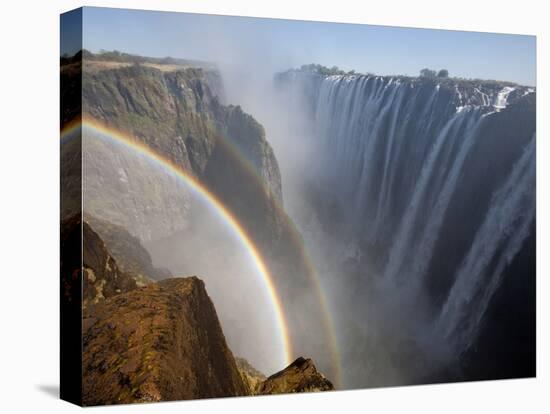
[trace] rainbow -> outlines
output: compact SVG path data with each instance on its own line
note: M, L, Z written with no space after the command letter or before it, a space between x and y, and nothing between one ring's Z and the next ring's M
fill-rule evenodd
M280 347L282 351L281 359L287 365L291 363L294 357L289 331L289 325L284 313L281 299L276 289L273 277L270 273L263 257L251 238L232 212L227 209L220 200L193 176L168 158L159 154L136 138L120 130L104 124L90 117L84 117L70 122L62 129L61 136L62 142L72 136L77 136L76 132L82 128L90 131L103 138L122 145L144 156L159 167L176 177L185 184L204 201L212 207L228 226L246 250L263 281L266 289L266 293L270 299L279 333ZM337 343L330 314L320 283L308 254L304 250L303 245L298 231L290 220L285 219L294 245L298 248L306 268L308 279L313 286L318 299L323 321L323 328L328 341L333 381L337 387L341 381L341 373ZM251 165L239 152L228 146L231 152L257 181L265 188L257 173ZM275 201L275 197L269 196L280 217L286 217L281 205Z
M81 124L77 122L62 131L62 137L69 136L82 126L108 139L113 140L145 156L156 164L167 170L175 176L179 178L214 209L233 232L245 248L265 283L274 311L282 343L281 348L284 352L284 361L287 365L292 362L293 353L287 325L280 298L274 286L273 279L263 259L242 226L228 209L206 188L194 177L176 165L170 160L155 153L142 143L120 131L109 128L93 120L87 119Z
M263 180L250 162L246 159L242 153L237 150L226 140L220 142L225 145L225 149L229 151L239 162L243 168L247 171L250 177L255 180L257 185L262 188L272 202L272 206L280 219L284 220L290 235L293 246L300 254L302 262L306 268L306 275L316 295L322 317L323 328L329 348L331 369L331 379L336 387L341 386L341 371L340 356L338 348L337 337L334 330L334 325L327 301L320 279L315 270L315 267L309 255L303 245L300 233L293 221L289 219L284 209L277 199L264 184Z

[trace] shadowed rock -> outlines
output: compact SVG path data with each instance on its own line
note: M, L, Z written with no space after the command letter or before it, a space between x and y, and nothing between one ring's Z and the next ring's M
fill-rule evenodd
M84 308L98 303L117 294L127 292L138 287L138 282L130 275L120 269L116 261L110 254L104 242L86 221L82 221L81 216L77 214L61 222L61 236L62 246L67 245L72 246L72 250L68 253L63 255L62 268L64 291L71 296L82 295L82 304ZM73 287L74 281L82 277L82 291L79 283ZM80 249L82 254L82 263L80 259Z
M140 286L156 281L172 277L170 271L154 267L149 253L138 238L132 235L123 227L92 216L86 215L85 219L106 244L110 253L116 261L120 270L133 277Z

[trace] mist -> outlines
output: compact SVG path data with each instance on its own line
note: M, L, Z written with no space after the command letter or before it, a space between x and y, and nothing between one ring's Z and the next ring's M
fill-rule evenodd
M464 379L456 356L466 349L455 344L454 339L436 333L433 327L448 296L459 309L451 318L453 330L468 324L461 305L489 295L481 284L459 271L463 257L470 259L466 268L496 287L500 279L493 280L490 265L494 261L503 270L528 236L508 241L509 228L500 229L490 214L502 214L491 198L502 188L511 193L515 182L510 173L531 133L509 142L508 146L496 145L498 134L480 136L491 107L460 111L438 100L440 86L428 85L422 91L388 78L347 77L344 87L337 79L322 79L315 87L325 100L316 102L300 81L284 86L275 79L281 73L316 61L309 51L286 47L263 30L253 37L250 29L234 32L236 25L223 26L213 21L201 28L203 34L195 46L201 55L183 56L213 62L224 83L218 95L223 105L238 105L263 126L267 140L272 147L280 170L282 185L282 206L299 231L329 305L339 349L343 389L408 384ZM272 304L262 281L238 239L208 206L190 194L180 223L169 236L151 238L145 242L156 266L168 268L175 276L196 275L203 279L215 305L231 350L268 376L284 367ZM329 356L323 352L323 336L315 327L311 292L304 292L285 308L285 314L300 315L298 327L291 332L293 342L316 344L320 350L307 355L325 372L330 365ZM510 228L519 221L522 229L528 229L532 204L530 197L521 192L505 210L511 214ZM499 147L499 163L486 178L484 157L472 153L477 145ZM277 284L285 291L293 290L293 275L277 273ZM515 180L530 183L531 172L521 170ZM490 258L481 246L495 234ZM515 250L500 261L498 254L511 244ZM493 148L482 147L480 154L495 153ZM470 251L470 242L480 250ZM345 67L346 61L331 64ZM473 308L485 309L486 303ZM462 291L473 292L468 298ZM147 198L136 202L147 204Z
M431 310L427 299L420 295L411 296L383 280L380 267L372 257L388 254L362 242L366 237L355 229L353 220L346 216L346 200L338 197L325 178L332 175L335 165L324 157L307 94L301 89L282 90L275 80L277 73L312 62L300 60L290 54L286 55L266 41L255 39L255 47L241 47L225 44L218 54L220 58L216 63L223 78L224 92L224 103L239 105L263 125L267 139L273 148L281 170L284 209L297 226L304 240L305 247L312 259L324 293L327 297L340 352L340 362L343 373L342 387L357 388L368 386L401 385L430 381L439 376L452 358L445 344L432 337L427 327ZM299 304L288 312L304 312L304 308ZM308 336L316 334L305 330L294 334ZM316 361L322 367L327 365L327 361ZM347 179L342 175L339 180Z
M343 373L342 386L348 388L412 383L419 378L417 373L412 374L410 364L404 364L403 359L407 357L418 359L421 354L420 347L414 348L418 335L416 321L423 305L418 299L406 307L389 291L371 282L376 276L361 257L361 250L357 244L358 235L349 235L350 222L344 219L327 223L318 213L320 209L339 209L338 203L346 200L336 200L330 188L324 188L320 179L333 167L329 164L320 165L322 154L319 141L316 137L310 105L302 91L282 91L275 82L274 77L282 71L311 62L299 61L295 56L274 53L267 42L255 48L224 48L223 57L217 64L223 79L224 91L224 103L239 105L264 126L267 139L273 148L281 171L284 209L297 226L304 240L305 247L312 259L324 293L327 297L340 352L340 362ZM319 334L305 330L292 334L308 336ZM300 305L286 311L304 313L304 308ZM322 361L315 361L322 367L329 363ZM424 372L430 372L425 361ZM430 364L437 358L434 354Z
M265 282L239 238L214 209L198 197L191 197L189 213L185 218L187 225L185 229L166 238L145 243L153 258L155 264L169 269L175 276L180 277L195 275L204 280L207 290L214 304L229 346L234 355L247 359L251 364L262 372L272 373L284 368L285 361L282 357L281 338L274 312L272 300L265 288Z
M132 206L131 223L123 225L133 234L138 237L149 252L155 267L169 270L174 277L196 276L205 282L206 289L213 302L230 348L235 355L245 358L255 367L266 374L277 372L285 367L280 331L275 317L272 299L266 290L265 281L250 256L242 241L214 207L183 182L144 156L121 145L104 140L99 136L86 132L83 148L84 183L83 188L84 214L91 218L100 218L110 223L124 223L128 218L128 206ZM105 203L116 208L104 209Z

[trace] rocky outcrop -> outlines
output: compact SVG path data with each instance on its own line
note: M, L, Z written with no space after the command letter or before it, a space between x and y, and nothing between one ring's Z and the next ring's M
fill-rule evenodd
M90 223L93 228L109 248L109 251L117 263L120 270L129 275L134 279L142 286L153 281L157 281L171 277L170 271L154 267L149 253L141 243L139 239L131 234L121 226L88 215L85 220Z
M130 275L119 269L116 260L112 257L103 241L99 236L90 226L88 222L82 220L81 216L77 214L61 222L61 237L62 259L61 267L62 283L62 293L67 301L77 301L84 308L97 304L114 295L135 289L139 286L151 281L147 279L143 280L135 279Z
M309 392L331 391L335 389L332 383L322 374L316 368L311 359L300 357L284 369L274 374L268 378L255 368L245 359L236 357L236 362L243 379L248 386L251 395L260 395Z
M85 405L128 403L248 395L249 391L240 374L232 354L227 345L214 307L206 292L204 283L196 277L165 280L109 299L89 313L84 314L83 360L84 373L83 400Z
M120 270L115 259L110 255L104 242L85 220L82 224L82 243L83 261L82 265L83 281L83 307L85 308L91 305L95 305L108 298L120 293L131 291L144 283L136 280L124 272ZM80 224L76 230L80 232Z
M82 405L97 405L267 394L332 390L332 384L316 370L311 361L300 358L284 370L267 379L244 359L234 358L227 344L214 306L207 293L203 282L196 277L166 279L155 283L145 276L136 279L134 274L124 272L109 252L110 248L92 228L88 220L82 221L79 215L62 222L62 246L69 245L82 250L82 269L79 260L62 262L62 267L65 283L62 293L70 299L80 297L80 290L73 289L74 281L82 280L82 341L83 347L82 364L83 370ZM122 233L103 228L113 240ZM81 316L74 308L73 315ZM135 246L133 252L142 251ZM94 227L99 223L93 220Z
M240 373L244 381L247 385L249 389L251 395L257 394L259 389L264 381L266 380L266 376L259 371L250 364L246 359L237 357L235 359Z
M92 217L86 217L83 221L79 213L61 222L61 230L62 244L70 244L82 249L82 268L79 260L66 261L62 263L62 274L80 276L82 269L83 297L83 307L98 303L117 294L126 292L151 283L155 280L170 277L170 273L165 270L155 268L152 264L150 256L139 240L120 227ZM78 257L74 251L70 256Z
M287 393L310 392L329 391L334 390L334 385L317 370L311 359L307 359L299 357L285 369L271 376L258 387L258 394L280 394Z

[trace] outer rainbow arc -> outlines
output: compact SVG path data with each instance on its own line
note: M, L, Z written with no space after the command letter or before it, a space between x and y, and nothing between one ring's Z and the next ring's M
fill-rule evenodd
M268 193L268 198L272 201L272 205L276 210L279 217L285 218L285 222L288 227L292 241L300 252L303 261L306 267L306 274L316 293L322 315L323 327L327 337L335 386L341 386L341 370L338 346L333 326L333 321L327 304L327 300L321 285L320 279L316 272L315 267L301 240L299 231L291 220L286 219L287 215L282 206L270 192L269 188L264 185L258 173L247 159L238 151L229 144L225 142L225 146L249 173L261 186L266 193Z
M90 118L82 118L71 122L62 130L61 139L65 138L82 126L91 129L99 134L134 150L163 167L187 184L206 201L210 204L230 227L242 242L263 279L273 306L275 316L280 333L285 362L288 366L292 362L293 352L286 320L282 306L281 300L277 292L271 275L260 253L242 226L230 211L223 205L219 199L200 183L197 179L167 158L154 152L144 144L124 132L105 126Z

